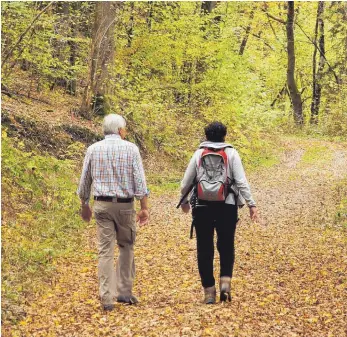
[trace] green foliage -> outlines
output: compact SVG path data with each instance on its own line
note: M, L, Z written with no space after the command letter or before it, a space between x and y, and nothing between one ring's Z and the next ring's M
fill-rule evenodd
M193 3L183 3L174 7L169 4L156 4L156 11L150 19L144 20L149 4L145 3L128 4L131 9L133 24L133 32L130 43L123 24L128 20L126 16L121 20L116 40L119 47L116 53L113 77L119 79L111 84L115 86L114 94L108 95L114 111L124 111L132 130L143 139L149 150L159 150L176 157L183 152L185 160L196 147L199 142L204 139L203 128L207 123L217 119L223 121L229 128L229 140L246 155L247 149L249 159L254 151L261 151L265 142L260 142L259 133L266 124L268 128L275 119L265 106L262 80L256 72L250 71L253 67L253 57L240 57L235 51L236 40L233 36L232 25L227 26L237 18L237 12L225 16L223 4L214 15L196 15L199 4ZM224 22L217 23L214 19L216 15L223 16ZM147 20L151 20L150 28Z
M285 21L286 17L286 3L262 3L224 2L218 3L212 13L206 14L201 13L201 2L124 2L118 6L114 40L114 62L108 66L109 75L107 80L105 97L108 111L120 112L126 116L135 141L150 152L163 151L173 157L179 156L178 148L185 147L189 154L203 137L202 128L207 122L218 119L228 124L231 141L242 148L262 148L261 135L269 131L295 131L290 100L285 90L287 61ZM76 91L82 94L89 80L90 47L95 11L94 3L83 2L77 3L55 3L51 9L42 15L15 50L3 73L4 84L12 84L16 79L13 66L20 66L27 71L38 90L48 86L53 88L55 84L66 86L73 81L81 84ZM326 64L321 78L322 94L318 127L308 125L308 131L345 138L347 118L345 107L347 103L346 78L347 74L346 61L346 3L325 3L324 15L326 54L330 67ZM296 81L302 95L305 123L309 125L312 94L312 56L314 49L313 38L318 2L297 2L295 6ZM2 2L2 56L6 55L35 16L43 8L43 4L32 2ZM247 27L251 28L243 54L239 55L241 43L247 36ZM334 72L339 76L339 84L335 79ZM280 20L272 19L267 13Z
M58 3L52 9L43 13L33 26L23 38L19 46L13 50L11 60L4 66L3 73L3 80L5 84L11 85L14 79L12 75L13 69L16 65L29 72L37 90L41 90L59 84L66 84L82 76L86 76L88 72L86 59L88 56L88 48L89 38L78 32L75 31L75 27L83 17L84 13L83 8L75 11L72 3L68 14L61 9L62 5ZM6 56L19 39L21 35L32 22L37 14L43 9L42 4L33 2L2 2L1 8L2 14L2 56ZM72 53L74 58L73 63L71 59ZM74 22L70 21L73 15Z
M24 145L17 139L11 139L7 137L6 131L3 130L2 139L2 217L2 298L4 305L3 314L8 318L15 317L14 310L16 304L21 303L25 297L29 298L32 291L39 291L43 280L49 282L50 276L54 271L57 258L71 254L80 243L82 230L84 226L79 216L79 202L76 193L76 165L68 159L63 161L49 156L41 156L33 152L22 152Z

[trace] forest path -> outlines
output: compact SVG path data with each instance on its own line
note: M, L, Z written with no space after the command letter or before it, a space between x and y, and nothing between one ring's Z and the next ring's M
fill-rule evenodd
M248 175L264 225L250 224L246 208L241 210L240 215L242 220L237 230L236 243L236 260L232 285L233 302L206 306L201 303L202 291L197 270L195 240L189 240L190 217L176 210L177 194L167 193L162 196L151 196L151 224L139 230L135 249L137 270L134 292L141 302L136 306L117 305L112 313L102 313L98 299L96 245L96 231L94 222L86 233L86 247L82 247L75 260L63 261L58 266L59 272L50 292L32 302L27 318L19 324L17 331L5 331L4 335L47 336L249 336L333 336L343 337L347 335L347 282L346 278L347 250L346 230L333 224L338 197L334 185L346 177L347 157L347 146L316 140L300 140L287 138L283 156L277 165Z

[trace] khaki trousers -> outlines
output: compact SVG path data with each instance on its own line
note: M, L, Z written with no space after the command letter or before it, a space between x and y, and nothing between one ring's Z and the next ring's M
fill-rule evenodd
M134 203L122 203L99 201L95 201L94 206L94 211L97 224L98 242L98 268L99 290L100 297L102 304L113 304L114 296L128 296L132 295L132 288L135 275L134 250L134 246L136 235L136 228ZM114 266L114 253L116 240L119 247L119 256L115 270Z

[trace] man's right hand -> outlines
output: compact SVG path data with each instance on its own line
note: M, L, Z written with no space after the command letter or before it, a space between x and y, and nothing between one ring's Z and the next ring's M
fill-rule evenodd
M81 207L82 207L81 214L82 219L87 222L91 222L90 221L92 217L92 212L90 206L87 204L82 204Z
M147 209L141 209L137 214L136 222L138 222L140 227L145 225L148 224L149 218L149 213Z

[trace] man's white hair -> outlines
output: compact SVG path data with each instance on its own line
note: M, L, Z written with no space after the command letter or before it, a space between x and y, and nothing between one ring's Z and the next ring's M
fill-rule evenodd
M125 128L126 124L126 123L125 119L121 116L117 114L109 114L104 118L103 125L103 129L104 135L115 134L119 134L119 129L121 128Z

